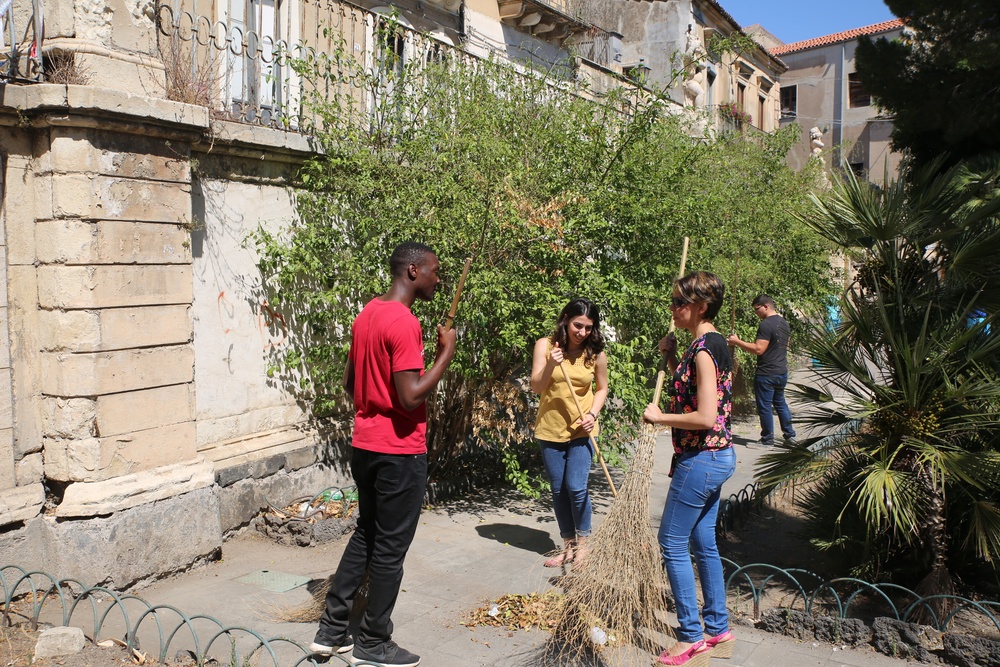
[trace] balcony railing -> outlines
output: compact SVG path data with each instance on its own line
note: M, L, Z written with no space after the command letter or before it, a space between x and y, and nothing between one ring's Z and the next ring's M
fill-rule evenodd
M0 0L0 81L12 81L39 82L44 80L44 71L42 53L43 0Z
M305 101L311 93L342 102L339 106L361 114L376 115L380 100L392 94L392 86L404 68L433 62L476 61L480 58L450 44L443 33L424 34L409 28L403 20L372 12L340 0L299 0L293 3L276 3L271 0L227 0L221 3L204 0L159 0L156 12L158 45L166 76L168 98L209 107L215 117L240 122L307 132L318 123ZM612 34L596 28L576 36L566 47L589 60L607 66L612 58ZM299 76L291 65L297 61L307 61L324 69L319 78ZM198 12L222 12L216 19ZM358 76L358 64L364 68L364 76Z

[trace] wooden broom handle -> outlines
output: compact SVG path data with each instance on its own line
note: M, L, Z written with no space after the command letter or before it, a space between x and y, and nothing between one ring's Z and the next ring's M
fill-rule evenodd
M610 475L609 471L594 437L588 433L588 437L596 453L597 457L611 489L614 497L617 498L618 494L615 486ZM564 362L559 365L573 399L580 417L582 419L584 414L578 397L573 389L567 369Z
M654 393L653 402L655 405L659 405L663 385L665 380L666 368L666 354L663 354L658 371ZM685 236L683 240L682 254L678 276L679 279L684 276L689 245L689 237ZM671 322L668 329L668 334L675 332L675 325L671 316Z
M448 314L446 320L445 329L450 330L453 326L454 320L456 316L459 302L465 281L470 270L472 261L472 257L467 257L464 267L457 285L456 291Z

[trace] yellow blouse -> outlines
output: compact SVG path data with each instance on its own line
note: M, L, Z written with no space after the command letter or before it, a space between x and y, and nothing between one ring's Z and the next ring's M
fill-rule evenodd
M587 432L579 425L573 426L580 416L561 369L555 367L548 385L541 394L534 429L534 438L552 442L566 442L574 439L588 436ZM589 366L585 362L585 356L582 352L574 357L566 356L563 365L566 369L574 392L584 413L592 408L594 400L594 385L596 359ZM596 424L590 435L596 438L600 428Z

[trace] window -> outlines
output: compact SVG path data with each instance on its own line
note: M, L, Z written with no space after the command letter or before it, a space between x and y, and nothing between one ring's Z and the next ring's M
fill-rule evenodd
M860 179L865 179L866 175L865 162L850 162L849 166L854 175Z
M745 97L747 87L745 83L739 82L737 89L737 104L741 109L745 109Z
M276 43L277 23L276 0L231 0L228 9L230 37L233 43L240 45L244 55L236 55L232 48L229 52L229 97L234 113L247 120L254 120L259 112L267 119L280 101L278 82L281 76L276 63Z
M852 108L866 107L871 105L871 97L864 88L859 77L858 73L854 72L849 74L849 107Z
M757 122L756 126L760 129L768 129L765 127L766 109L766 97L762 95L759 95L758 100L758 107Z
M797 86L793 85L781 86L780 93L781 119L797 117Z

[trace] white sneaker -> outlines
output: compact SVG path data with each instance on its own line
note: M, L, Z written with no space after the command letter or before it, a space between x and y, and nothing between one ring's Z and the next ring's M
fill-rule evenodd
M349 635L345 640L345 644L340 646L332 645L326 645L315 641L309 645L309 651L314 654L328 657L337 654L343 654L353 651L354 644Z

